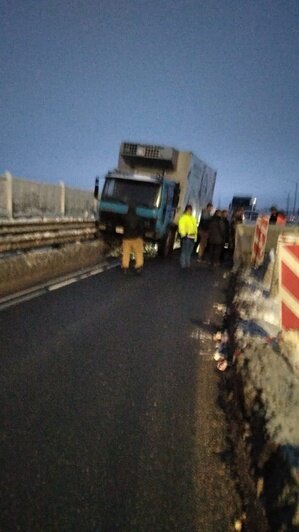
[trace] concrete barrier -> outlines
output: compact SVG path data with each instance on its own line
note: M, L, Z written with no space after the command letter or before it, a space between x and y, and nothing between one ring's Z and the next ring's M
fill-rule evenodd
M251 262L251 254L254 235L255 228L255 224L237 224L236 229L234 260L234 264L235 268L242 266L249 266ZM284 233L295 234L299 234L299 226L287 225L284 226L280 225L269 225L265 250L266 253L273 249L276 251L278 239L279 235Z

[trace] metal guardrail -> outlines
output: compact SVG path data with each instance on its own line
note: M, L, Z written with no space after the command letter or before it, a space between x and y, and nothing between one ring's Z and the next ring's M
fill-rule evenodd
M97 229L95 220L80 220L68 219L64 220L58 219L52 220L48 219L46 220L14 221L0 223L0 253L26 250L43 247L51 247L62 244L94 239L97 235Z

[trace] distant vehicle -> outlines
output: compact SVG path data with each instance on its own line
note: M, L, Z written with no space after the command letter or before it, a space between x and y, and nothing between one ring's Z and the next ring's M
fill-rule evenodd
M229 206L229 210L233 212L238 208L242 208L247 212L254 212L256 208L256 198L251 196L233 196L232 201Z
M256 211L246 210L244 212L244 221L248 221L255 222L257 219L259 215L259 212Z
M188 203L192 204L194 214L198 220L202 209L207 203L212 201L216 177L216 172L191 152L179 151L170 147L125 142L120 145L118 165L116 170L108 172L105 178L101 195L98 199L98 228L107 240L123 233L123 217L127 214L129 206L134 206L138 215L143 218L145 229L145 239L157 244L160 255L167 256L173 248L177 230L177 223L179 217ZM98 183L95 185L95 197L98 197Z

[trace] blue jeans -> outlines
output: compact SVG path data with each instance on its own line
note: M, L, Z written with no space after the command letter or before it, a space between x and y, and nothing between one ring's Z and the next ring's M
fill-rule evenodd
M185 237L181 239L181 247L180 264L182 268L189 268L191 264L191 256L193 251L194 245L194 239L190 239L190 238Z

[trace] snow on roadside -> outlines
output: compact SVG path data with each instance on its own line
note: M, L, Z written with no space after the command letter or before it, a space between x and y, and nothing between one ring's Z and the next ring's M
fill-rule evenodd
M98 264L105 254L105 244L100 240L78 242L71 244L66 244L57 249L39 249L25 253L8 255L0 258L0 298L27 289L65 274L77 271L84 268Z
M264 289L262 282L257 280L252 270L248 269L239 275L233 304L236 311L237 319L234 337L235 345L235 351L233 357L238 372L242 378L245 408L252 418L259 417L264 419L266 432L266 440L271 443L272 447L279 449L287 465L288 477L292 479L288 487L280 496L280 501L284 500L285 505L295 507L292 524L299 525L299 502L298 498L299 486L299 337L299 331L287 332L281 331L279 319L280 315L278 297L272 297L269 291ZM285 475L284 481L288 482Z
M283 333L280 329L279 318L279 299L272 297L263 288L262 284L257 282L249 269L242 274L239 280L240 287L235 296L234 302L240 318L238 322L235 334L235 339L241 353L237 362L238 366L247 366L251 382L266 408L266 421L269 434L277 444L299 446L299 331Z

